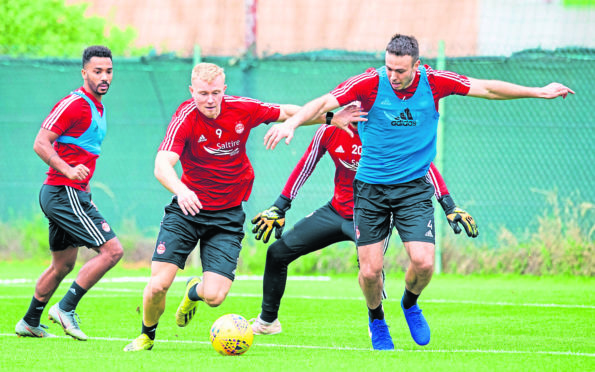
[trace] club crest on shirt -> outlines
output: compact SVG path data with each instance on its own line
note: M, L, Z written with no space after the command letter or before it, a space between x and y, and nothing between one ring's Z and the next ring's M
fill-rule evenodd
M102 221L101 223L102 229L106 232L110 232L111 229L109 225L106 221Z
M156 252L161 255L162 254L166 251L166 247L164 242L159 242L159 244L156 249Z
M245 128L242 122L237 122L235 126L235 130L237 134L242 134Z

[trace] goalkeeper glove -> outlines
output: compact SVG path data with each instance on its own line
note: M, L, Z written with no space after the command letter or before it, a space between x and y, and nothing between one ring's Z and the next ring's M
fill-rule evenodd
M458 224L460 223L465 230L468 236L474 238L478 236L478 228L472 216L467 212L461 208L457 207L454 202L450 195L445 195L438 200L445 212L448 222L455 234L459 234L462 231Z
M255 239L258 240L262 239L264 243L268 243L273 229L275 230L275 238L280 240L285 224L285 212L290 209L291 200L281 195L274 204L274 205L256 215L251 221L254 226L252 231L255 235Z

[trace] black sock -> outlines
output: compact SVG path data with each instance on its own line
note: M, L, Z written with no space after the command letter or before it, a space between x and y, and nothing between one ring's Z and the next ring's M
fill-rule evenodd
M198 296L196 289L198 283L191 287L188 293L188 298L193 301L203 301L203 299Z
M284 238L279 239L268 247L263 278L263 295L261 307L260 319L268 323L270 323L277 319L281 301L286 287L288 266L295 258L295 252L305 253L297 246L288 246Z
M405 290L403 298L403 308L408 309L415 305L419 296L411 292L406 288L405 289Z
M147 327L143 321L142 326L142 333L147 335L151 340L155 340L156 334L156 330L158 323L150 327Z
M371 321L373 321L377 319L379 320L383 320L384 318L384 313L382 305L382 302L376 309L372 309L368 308L368 312L370 320Z
M32 327L38 327L40 323L40 319L44 309L48 302L42 302L38 300L33 296L28 310L23 319Z
M59 305L60 309L67 312L74 310L77 306L80 300L84 295L88 291L81 287L74 281L69 289L66 294L60 302Z

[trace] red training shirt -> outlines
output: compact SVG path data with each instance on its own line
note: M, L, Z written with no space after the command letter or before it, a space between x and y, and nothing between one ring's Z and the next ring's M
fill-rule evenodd
M261 102L257 100L243 97L224 95L219 116L215 119L210 119L200 113L192 98L181 104L172 118L163 141L158 151L171 151L179 154L183 172L181 180L190 190L195 192L205 210L220 210L238 206L249 198L254 180L254 172L246 153L246 143L251 130L262 123L270 123L278 120L280 115L280 105Z
M379 77L375 68L369 68L363 73L355 76L342 83L330 92L338 101L341 107L353 101L360 101L364 111L369 112L376 99L379 81ZM428 65L424 65L430 86L433 93L436 110L438 110L438 103L440 99L449 95L467 95L470 88L470 82L468 77L450 71L434 70ZM399 99L406 99L412 97L416 90L420 79L420 72L418 68L415 77L411 85L407 88L403 90L393 90Z
M59 101L53 108L50 113L42 123L41 128L49 130L59 135L64 135L74 137L78 137L84 133L89 127L92 121L92 112L88 103L81 97L72 93ZM70 180L63 174L50 167L47 173L48 176L44 182L44 184L57 186L62 185L69 186L84 191L89 191L89 183L95 171L96 161L99 156L91 153L74 144L67 144L56 141L53 146L59 157L73 167L79 164L84 164L90 171L88 177L83 180ZM103 115L104 106L82 87L76 90L83 92L95 105L99 113Z

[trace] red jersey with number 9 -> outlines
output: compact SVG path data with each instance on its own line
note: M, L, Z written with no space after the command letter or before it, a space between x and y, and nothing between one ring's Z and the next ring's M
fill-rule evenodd
M262 123L270 123L278 120L280 115L280 105L265 103L250 98L224 95L221 105L221 112L217 118L211 119L200 113L193 100L189 99L181 104L172 118L163 141L158 151L172 151L179 155L183 173L181 180L189 189L195 192L205 210L220 210L238 206L250 196L254 179L254 172L246 153L246 143L251 130Z

